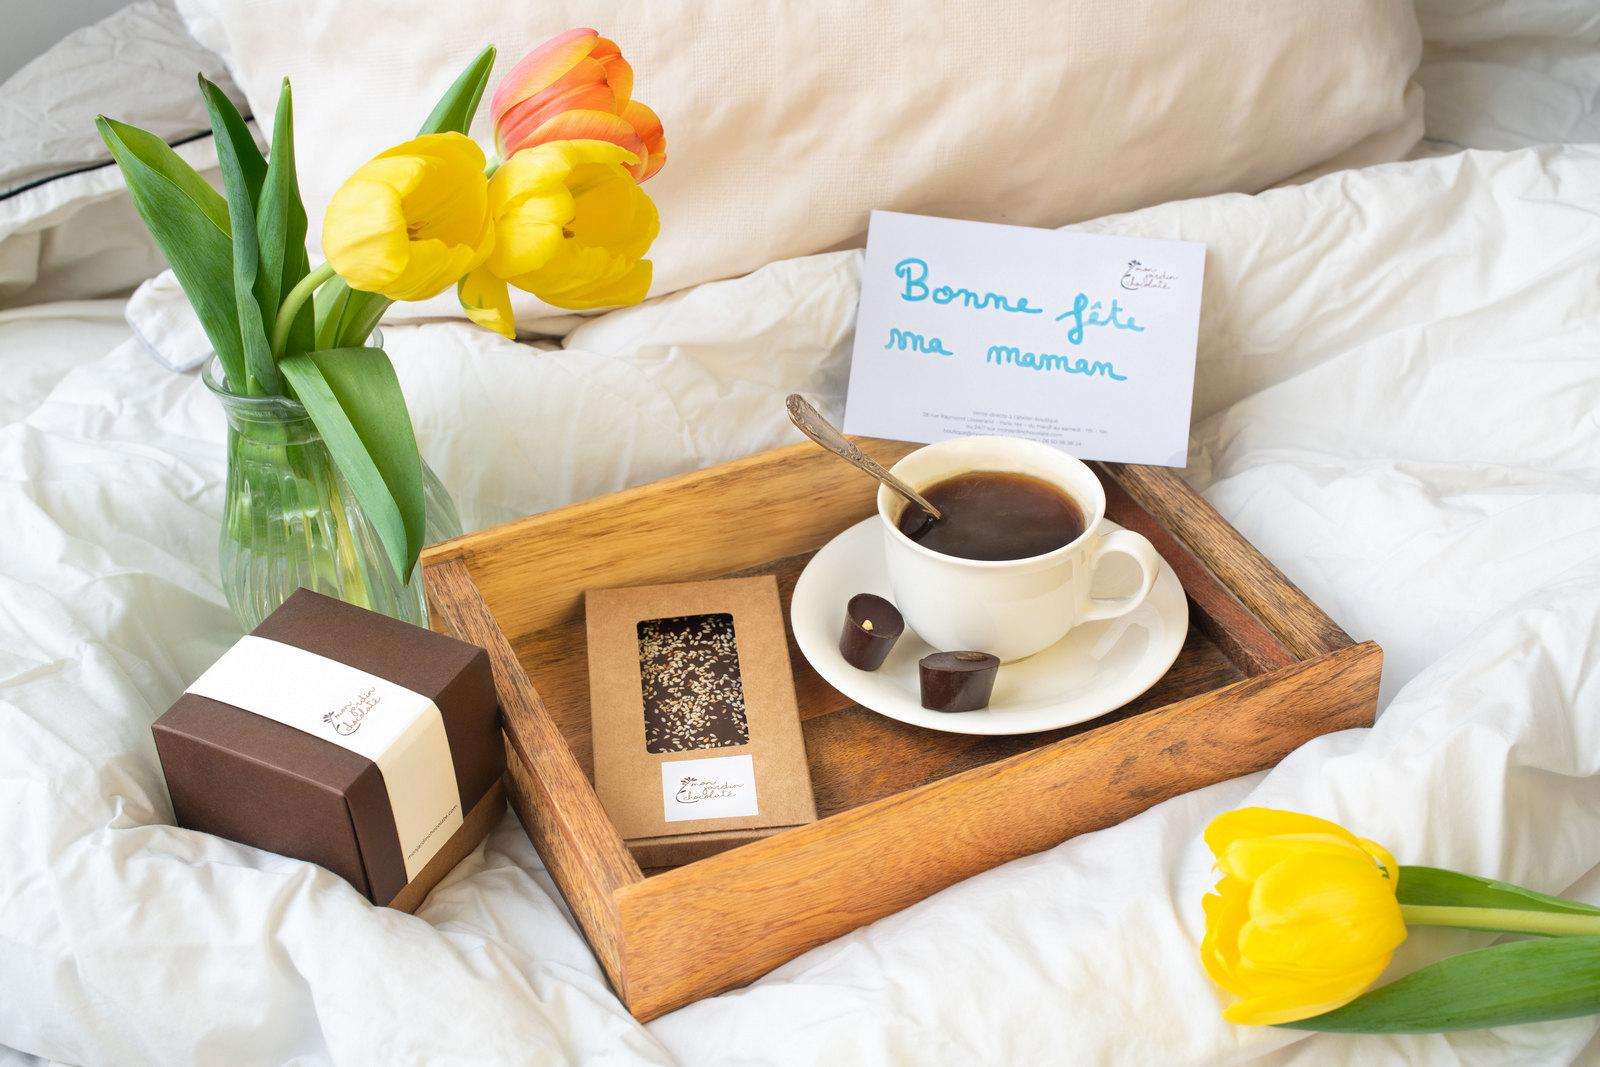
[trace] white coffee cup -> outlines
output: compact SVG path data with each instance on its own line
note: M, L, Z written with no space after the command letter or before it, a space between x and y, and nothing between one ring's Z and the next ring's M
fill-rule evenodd
M1124 615L1143 603L1159 572L1161 560L1147 538L1128 530L1104 531L1105 492L1096 475L1082 462L1046 444L1008 437L966 437L928 445L902 458L891 471L919 491L954 475L975 472L1015 472L1039 478L1063 490L1077 503L1085 522L1084 532L1070 543L1045 554L1016 560L989 561L966 559L936 552L908 538L896 525L904 507L915 507L887 487L879 487L876 504L883 527L887 571L896 604L910 627L928 644L943 651L973 650L988 652L1007 663L1049 648L1080 623ZM1114 553L1131 557L1141 573L1138 589L1126 597L1096 597L1091 591L1100 562Z

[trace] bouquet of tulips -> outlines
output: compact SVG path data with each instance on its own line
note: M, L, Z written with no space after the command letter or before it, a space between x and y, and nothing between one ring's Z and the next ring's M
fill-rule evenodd
M298 399L327 443L336 467L377 533L400 581L408 582L422 545L424 506L420 456L398 380L385 352L366 343L390 302L427 299L454 286L470 319L509 337L515 334L508 287L516 286L560 308L583 309L637 303L650 287L651 263L643 258L658 232L657 210L639 185L664 165L665 145L661 124L650 109L631 98L633 73L615 45L589 29L573 29L546 42L511 69L491 98L497 155L491 159L466 135L487 85L496 50L487 47L447 90L414 138L380 153L350 176L329 203L321 229L326 262L312 267L305 246L308 222L296 179L292 93L283 82L268 152L261 152L237 109L216 86L201 76L199 88L210 116L223 182L220 195L157 136L101 115L97 127L124 174L134 203L167 259L212 344L231 393Z
M1240 998L1223 1010L1223 1018L1236 1023L1355 1033L1413 1033L1482 1028L1600 1013L1600 909L1484 878L1431 867L1398 865L1388 850L1324 819L1286 811L1250 807L1220 815L1204 833L1222 876L1214 891L1203 898L1206 926L1201 952L1203 966L1214 981ZM1368 992L1415 924L1536 935L1535 939L1507 942L1444 959Z

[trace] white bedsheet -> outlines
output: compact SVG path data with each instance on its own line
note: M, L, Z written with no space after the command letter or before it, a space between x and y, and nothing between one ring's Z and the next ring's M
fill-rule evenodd
M92 305L0 317L0 1044L70 1062L346 1062L869 1063L1564 1062L1593 1054L1596 1022L1584 1019L1473 1034L1375 1039L1227 1027L1194 955L1209 864L1198 833L1215 812L1247 802L1298 808L1342 820L1410 862L1441 864L1600 901L1600 342L1600 149L1570 147L1451 156L1335 174L1300 187L1177 203L1098 222L1087 228L1205 241L1208 267L1191 476L1211 500L1353 634L1385 645L1384 707L1377 727L1313 741L1272 771L1184 796L1123 824L985 874L792 962L760 982L640 1027L617 1004L512 817L411 916L373 908L321 869L171 827L147 725L235 634L213 576L222 476L221 413L193 377L168 374ZM475 526L791 440L778 401L797 388L840 411L859 253L796 259L592 321L543 354L454 323L399 327L388 334L428 454ZM1421 932L1402 950L1396 972L1487 937Z

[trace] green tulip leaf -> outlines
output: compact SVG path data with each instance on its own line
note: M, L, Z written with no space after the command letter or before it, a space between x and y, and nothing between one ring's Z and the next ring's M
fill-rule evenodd
M233 279L233 255L229 206L222 196L160 139L144 130L101 116L96 119L97 129L124 174L130 197L195 310L229 381L237 385L247 379Z
M419 135L451 131L467 134L478 108L496 57L496 49L491 45L478 54L446 91L419 130Z
M292 91L286 78L280 91L266 171L258 203L256 225L261 260L255 290L269 337L277 318L283 297L310 271L305 245L308 223L297 182L292 113ZM284 354L304 353L313 347L313 310L307 305L296 316L290 330Z
M1345 1033L1424 1033L1485 1028L1574 1017L1600 1012L1600 936L1574 936L1510 942L1450 957L1367 993L1329 1013L1286 1024L1286 1028Z
M352 289L341 279L336 279L319 288L316 299L317 317L316 345L320 348L359 344L369 336L392 301L380 295ZM496 49L490 45L480 52L446 91L418 131L419 135L446 132L467 133L482 99L496 56Z
M1600 915L1600 907L1535 892L1512 884L1448 870L1424 866L1401 866L1397 891L1398 902L1407 905L1468 907L1590 915Z
M267 163L235 106L217 86L202 75L197 78L209 113L229 211L232 242L232 276L238 324L245 365L244 392L281 393L281 381L270 348L268 329L256 291L260 262L256 222L256 207L267 172Z
M341 277L337 276L317 289L315 302L317 321L316 344L318 348L345 347L362 343L370 336L393 301L383 295L352 289Z
M397 576L408 582L423 544L424 506L420 457L406 403L392 364L383 349L353 347L297 354L281 359L279 366L327 444L338 470L377 532Z

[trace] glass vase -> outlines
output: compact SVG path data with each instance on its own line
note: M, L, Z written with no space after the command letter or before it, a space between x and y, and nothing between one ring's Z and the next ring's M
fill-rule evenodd
M219 361L214 355L202 370L202 380L222 404L227 418L227 474L224 515L220 535L220 571L224 594L234 615L245 631L252 629L301 586L418 625L427 626L428 617L419 564L408 583L399 582L375 529L337 471L329 449L303 406L289 398L239 395L227 389ZM425 503L425 540L428 544L462 534L462 525L453 501L433 470L423 461L422 474Z

